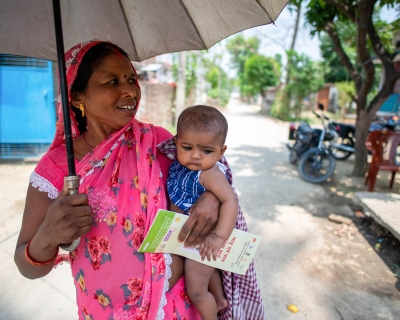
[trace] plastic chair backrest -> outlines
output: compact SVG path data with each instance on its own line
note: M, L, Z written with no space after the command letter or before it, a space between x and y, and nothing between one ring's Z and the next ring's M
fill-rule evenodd
M400 143L400 135L393 131L378 131L380 130L371 132L367 137L366 144L367 149L371 151L372 155L372 163L377 164L399 165L395 163L396 150Z

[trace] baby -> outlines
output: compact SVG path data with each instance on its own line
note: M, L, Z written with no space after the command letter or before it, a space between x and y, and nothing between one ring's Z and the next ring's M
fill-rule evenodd
M191 207L202 193L207 190L213 193L221 203L218 223L213 233L207 236L199 248L202 259L206 257L210 262L211 256L216 260L218 251L229 237L235 225L238 211L238 203L237 198L225 175L226 167L219 161L228 147L224 145L227 135L228 125L224 116L215 108L200 105L186 108L178 118L177 133L175 140L177 151L177 160L171 165L167 185L170 202L171 210L180 213L188 213ZM218 311L227 307L228 303L225 297L220 272L214 268L180 256L172 255L170 287L172 287L184 271L186 289L191 300L196 307L203 320L216 320Z

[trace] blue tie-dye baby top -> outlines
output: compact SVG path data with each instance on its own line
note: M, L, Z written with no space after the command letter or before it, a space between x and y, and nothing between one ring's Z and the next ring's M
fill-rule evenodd
M167 188L170 200L178 207L185 212L188 212L190 208L197 200L200 196L206 189L199 183L199 178L201 171L192 171L181 165L178 161L174 161L170 167L169 172L169 176L167 180Z
M197 200L200 196L206 189L200 184L199 179L202 170L198 171L192 171L183 166L176 160L171 164L169 171L169 176L167 180L167 189L171 202L173 203L182 210L187 213L191 207ZM227 167L218 161L216 164L221 171L226 175Z

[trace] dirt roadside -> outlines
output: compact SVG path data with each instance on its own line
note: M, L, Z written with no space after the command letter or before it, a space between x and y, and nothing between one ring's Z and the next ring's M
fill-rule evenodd
M365 215L362 207L353 202L354 192L367 191L364 177L356 177L351 174L354 166L355 155L351 155L348 159L341 161L336 161L335 173L327 182L320 184L325 190L323 205L318 195L301 203L304 208L315 216L324 217L327 221L324 227L327 231L326 240L332 243L340 242L342 249L334 248L329 251L333 258L341 259L345 255L353 260L341 266L340 276L350 278L348 273L349 267L359 275L363 276L368 280L372 280L369 275L376 274L375 266L371 264L367 254L361 254L360 249L365 252L375 252L387 266L390 270L387 274L397 279L395 286L398 292L389 290L391 281L383 281L374 292L384 295L393 294L393 296L400 300L400 241L387 230ZM382 171L378 173L374 192L400 194L400 174L396 175L393 188L389 188L390 178L391 173ZM352 225L339 224L329 221L328 216L337 208L347 206L351 209L347 212L342 210L340 214L352 220ZM365 281L355 281L354 279L345 282L357 288L362 288ZM272 119L271 120L281 125L289 127L287 123ZM369 246L365 247L365 240Z
M348 256L356 258L357 264L352 265L356 267L362 267L357 270L358 274L364 275L367 279L371 279L369 275L377 273L369 262L368 255L362 255L356 252L360 247L360 240L367 241L370 247L367 248L368 253L374 251L390 269L390 273L386 271L389 275L393 275L397 280L395 286L398 292L392 292L393 296L400 300L400 241L393 236L389 231L379 225L372 219L364 215L362 208L353 202L354 193L360 191L367 191L364 177L355 177L351 175L354 164L354 154L348 160L336 162L336 168L334 177L329 181L323 184L326 191L326 202L334 206L344 202L354 211L352 216L353 224L349 226L331 224L332 228L332 234L339 238L342 245L348 247ZM380 172L378 176L374 192L385 193L395 193L400 194L400 175L397 175L392 189L389 188L390 178L390 173L386 172ZM375 292L384 295L391 295L390 284L384 281L379 284L379 289ZM331 230L328 226L326 230Z

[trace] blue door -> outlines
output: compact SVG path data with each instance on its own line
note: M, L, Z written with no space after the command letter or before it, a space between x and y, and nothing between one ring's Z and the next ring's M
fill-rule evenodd
M0 136L1 152L0 157L5 158L17 156L16 150L19 149L20 156L24 156L24 152L28 156L47 148L54 138L56 118L53 79L51 62L43 60L15 56L5 55L0 55Z

